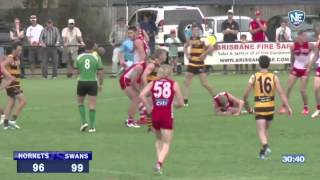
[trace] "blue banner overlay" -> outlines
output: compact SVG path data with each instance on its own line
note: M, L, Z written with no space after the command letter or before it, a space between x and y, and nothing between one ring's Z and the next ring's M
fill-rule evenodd
M17 173L89 173L89 161L87 160L72 160L64 161L44 160L32 160L24 161L18 160L17 163Z
M14 151L13 154L13 159L16 160L86 160L84 161L92 160L92 152L90 151Z

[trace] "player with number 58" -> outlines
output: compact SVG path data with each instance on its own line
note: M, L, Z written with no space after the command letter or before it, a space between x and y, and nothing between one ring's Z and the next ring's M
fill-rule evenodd
M96 106L96 97L98 93L98 89L102 92L103 78L104 74L103 73L103 68L101 58L97 55L92 54L95 43L89 39L85 44L85 52L79 55L76 60L74 64L75 74L79 74L77 89L77 98L80 116L81 118L81 124L80 131L85 131L89 127L89 132L95 132L96 130L95 128L96 114L95 110ZM84 101L86 96L88 96L89 112L89 124L87 123L86 110L84 105Z
M140 97L147 109L148 114L151 114L152 118L152 123L153 131L156 137L156 141L155 143L157 155L157 161L155 167L155 173L162 174L162 166L168 154L173 134L173 104L178 108L182 108L184 104L182 94L179 85L175 81L171 79L172 73L172 67L168 65L161 65L158 71L158 75L159 79L151 82L144 88L140 94ZM149 104L147 98L150 94L152 98L152 108ZM174 104L174 98L176 95L176 100Z
M268 144L268 137L269 133L268 130L270 126L273 119L274 112L275 108L275 91L277 91L285 108L286 108L289 116L291 116L292 112L291 108L288 103L288 101L283 91L279 81L278 77L272 73L268 71L271 59L267 56L260 56L258 60L259 61L260 71L251 76L246 90L245 89L244 97L245 107L249 113L251 109L248 102L248 97L251 90L255 91L254 92L254 96L255 104L254 109L256 121L257 131L262 147L259 153L259 158L263 160L267 158L271 154L271 150Z

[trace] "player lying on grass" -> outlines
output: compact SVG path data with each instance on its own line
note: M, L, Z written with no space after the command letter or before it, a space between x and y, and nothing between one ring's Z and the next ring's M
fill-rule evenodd
M217 94L217 95L213 97L214 110L216 114L217 115L226 116L230 115L234 115L236 116L241 114L241 110L243 109L244 104L243 100L241 100L237 98L231 94L227 92L224 91ZM251 111L248 113L252 113Z
M155 145L156 149L157 157L157 162L155 168L155 172L162 175L162 167L165 160L169 152L170 146L172 140L173 134L173 103L175 95L176 97L176 102L175 107L180 108L184 106L183 97L180 89L178 83L177 83L171 79L172 73L172 67L168 65L162 65L158 71L158 75L159 79L151 82L146 86L140 94L140 97L143 103L146 105L148 113L151 113L152 118L152 122L153 132L155 133L156 139ZM152 106L150 106L148 102L148 98L151 94L152 100Z
M96 132L95 126L96 122L96 98L99 90L101 93L103 84L103 68L102 64L101 59L98 55L93 55L93 49L95 44L92 40L87 40L85 44L85 52L79 55L74 63L75 72L74 73L79 75L77 87L77 99L79 111L81 119L81 124L80 131L85 131L89 125L89 131L91 133ZM84 105L85 97L88 96L89 116L89 124L87 122L86 113L86 109Z
M8 55L6 59L2 62L1 66L5 68L8 72L9 74L15 78L7 87L6 89L8 98L8 100L4 113L5 116L4 119L3 127L6 131L9 127L9 125L14 128L18 129L20 128L17 124L16 122L25 105L26 105L26 100L20 85L20 59L22 51L22 46L18 44L14 44L12 48L12 54ZM13 113L15 106L16 106L15 112ZM18 101L18 104L16 104L16 101ZM9 122L10 115L11 117L10 121Z
M248 111L252 111L250 107L249 108L248 99L249 94L253 89L254 93L255 106L254 107L256 123L257 131L262 147L259 153L260 159L264 159L271 154L271 150L269 147L269 129L273 118L275 106L275 91L277 91L284 106L290 117L292 115L292 111L289 105L286 97L282 89L281 85L277 76L272 73L268 71L271 59L267 56L260 56L259 61L260 71L251 76L249 80L248 85L245 91L244 96L245 107Z

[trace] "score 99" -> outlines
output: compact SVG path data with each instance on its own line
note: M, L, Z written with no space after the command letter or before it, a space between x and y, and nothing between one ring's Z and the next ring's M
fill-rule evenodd
M72 164L71 167L71 171L74 172L83 172L84 169L83 164Z

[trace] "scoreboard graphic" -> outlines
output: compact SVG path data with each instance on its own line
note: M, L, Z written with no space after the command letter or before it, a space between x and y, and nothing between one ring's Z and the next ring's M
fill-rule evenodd
M92 160L92 151L13 151L13 159L17 161L17 173L89 173L89 161Z

